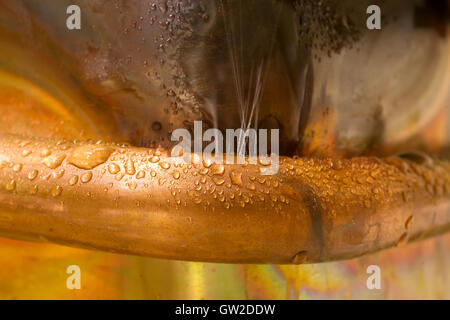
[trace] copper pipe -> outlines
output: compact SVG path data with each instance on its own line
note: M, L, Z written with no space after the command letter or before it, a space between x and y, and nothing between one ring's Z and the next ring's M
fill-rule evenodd
M174 259L239 263L297 263L326 261L349 258L447 231L450 226L450 165L448 161L434 160L420 156L404 158L354 158L350 160L280 158L280 172L273 176L260 176L261 165L220 165L204 160L198 164L186 165L168 156L165 150L140 148L100 143L85 143L4 135L0 139L0 208L0 230L3 235L17 235L76 246L100 249L110 251Z

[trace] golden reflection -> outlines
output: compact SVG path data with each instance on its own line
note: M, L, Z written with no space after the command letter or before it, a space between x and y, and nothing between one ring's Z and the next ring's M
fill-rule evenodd
M280 265L235 265L173 261L122 255L65 247L49 244L22 242L14 240L0 239L0 299L319 299L449 299L448 287L450 283L448 272L450 243L450 236L446 235L410 245L347 261L296 266ZM67 277L66 268L72 264L80 265L82 272L82 290L68 290L65 285ZM382 290L367 290L366 283L367 277L366 270L368 266L374 264L380 266L382 272Z

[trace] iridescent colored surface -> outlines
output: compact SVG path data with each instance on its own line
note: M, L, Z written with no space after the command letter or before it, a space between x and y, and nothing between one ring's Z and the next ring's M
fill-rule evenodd
M0 239L0 299L318 299L450 299L449 289L450 285L450 234L410 245L347 261L341 262L294 266L212 264L163 260L105 253L65 247L49 244L34 243ZM81 267L81 290L70 290L66 288L67 267L73 264ZM381 290L367 290L366 283L368 276L365 271L369 265L378 265L381 270Z

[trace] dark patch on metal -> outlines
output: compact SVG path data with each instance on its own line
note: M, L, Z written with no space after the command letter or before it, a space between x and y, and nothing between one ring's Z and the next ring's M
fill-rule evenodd
M450 22L450 2L447 0L427 0L424 5L415 8L415 19L414 23L415 27L420 28L428 28L432 29L440 36L444 38L447 33L447 26Z
M292 184L295 188L300 194L311 219L315 243L317 243L319 247L319 259L322 260L327 257L324 251L325 245L325 241L323 227L323 222L322 218L324 214L322 207L320 198L316 196L312 188L305 184L298 184L294 183Z

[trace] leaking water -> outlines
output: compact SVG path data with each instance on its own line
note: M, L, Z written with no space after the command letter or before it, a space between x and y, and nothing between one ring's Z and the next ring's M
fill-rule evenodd
M180 105L189 105L190 101L185 96L195 97L204 121L209 122L204 127L214 127L224 131L228 129L241 129L234 152L247 153L245 130L250 129L280 129L280 153L285 154L294 154L310 105L312 73L309 49L301 45L298 37L300 26L297 15L291 4L282 1L236 0L214 0L204 6L209 19L192 24L192 32L188 38L175 39L177 55L171 57L183 76L188 93L180 97Z

